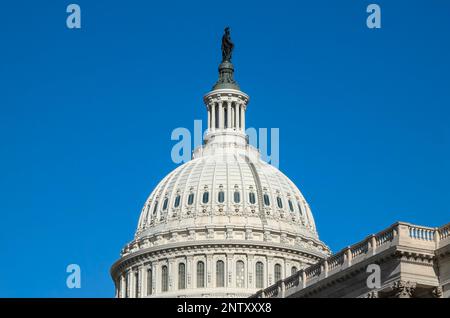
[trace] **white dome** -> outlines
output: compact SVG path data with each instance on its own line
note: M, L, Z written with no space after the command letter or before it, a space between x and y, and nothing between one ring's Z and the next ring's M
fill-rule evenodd
M162 180L151 194L143 207L136 235L136 239L155 236L183 229L223 227L256 231L262 233L269 231L285 234L288 240L294 240L300 237L304 239L318 239L312 214L308 205L301 193L292 181L276 168L259 159L256 150L249 146L245 149L233 144L223 151L198 155L198 157L182 165L173 171Z
M111 274L116 286L116 297L245 297L290 275L296 271L318 262L329 254L329 248L319 240L310 208L299 190L292 181L276 168L261 160L258 150L249 145L245 131L245 114L249 100L248 96L240 90L233 78L234 67L228 59L219 66L219 79L212 91L203 97L208 113L208 130L205 136L205 144L194 151L192 160L180 166L166 176L155 188L143 206L134 240L123 248L120 259L111 267Z

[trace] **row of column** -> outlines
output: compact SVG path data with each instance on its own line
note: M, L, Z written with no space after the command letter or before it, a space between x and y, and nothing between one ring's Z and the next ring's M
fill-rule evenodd
M245 131L245 104L242 102L218 101L220 102L214 102L208 105L208 129L211 131L218 129L233 129Z
M163 277L162 270L163 266L167 266L167 276L168 292L179 290L178 263L185 263L185 289L189 289L202 288L197 286L198 274L197 266L200 261L204 263L204 288L208 288L212 289L217 287L217 280L216 265L218 261L224 261L224 288L245 288L250 289L257 288L256 283L256 262L263 262L263 272L264 288L274 284L274 270L276 264L280 264L282 269L281 274L282 278L290 276L293 264L291 262L264 256L226 254L222 256L215 256L211 255L203 256L189 256L184 259L170 259L167 261L158 261L131 268L122 274L119 279L116 286L116 297L121 298L127 297L131 298L144 297L163 293ZM236 269L238 261L243 261L244 265L244 279L243 286L237 286L237 276Z

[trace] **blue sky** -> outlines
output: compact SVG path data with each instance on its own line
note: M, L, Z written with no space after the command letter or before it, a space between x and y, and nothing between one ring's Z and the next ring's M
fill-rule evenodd
M169 139L175 127L193 128L194 119L206 119L201 97L214 85L220 60L220 39L224 25L230 25L235 48L233 60L239 85L252 99L246 116L248 126L280 129L280 169L297 184L311 205L321 239L336 251L400 220L431 226L439 226L449 221L450 173L450 39L450 2L434 0L408 1L233 1L73 1L82 7L82 30L68 30L65 25L67 1L5 1L0 11L0 144L0 297L110 297L114 295L109 269L125 243L132 239L142 205L154 186L177 165L171 162L170 151L175 142ZM382 11L382 29L370 31L365 25L367 4L380 3ZM82 289L66 288L66 266L72 263L80 264L82 272Z

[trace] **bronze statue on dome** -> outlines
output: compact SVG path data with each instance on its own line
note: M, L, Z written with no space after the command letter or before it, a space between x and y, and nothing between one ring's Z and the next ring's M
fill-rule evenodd
M234 45L231 39L230 34L230 28L226 27L224 31L224 34L222 38L222 47L221 45L222 52L222 62L227 62L225 61L231 62L233 47L234 49Z

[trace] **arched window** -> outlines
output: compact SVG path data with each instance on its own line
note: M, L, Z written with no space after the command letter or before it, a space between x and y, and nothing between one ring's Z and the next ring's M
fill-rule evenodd
M294 275L298 270L296 266L293 266L291 269L291 275Z
M281 197L278 196L277 199L277 204L280 209L284 208L283 207L283 205Z
M298 203L298 207L300 215L303 215L302 209L300 203Z
M275 264L274 269L274 274L275 282L279 282L277 281L281 280L281 265L279 264Z
M264 203L266 206L270 206L270 199L268 194L264 194L263 199L264 197Z
M186 287L186 274L185 265L184 263L180 263L178 266L178 289L185 289Z
M188 205L192 205L194 201L194 193L190 193L188 197Z
M257 261L255 270L256 276L256 288L260 289L264 288L264 265L262 262L258 262Z
M155 203L153 211L153 215L156 215L158 206L158 201L155 201Z
M218 196L218 201L219 203L223 203L225 199L224 195L224 191L219 191Z
M236 203L240 203L240 193L239 191L235 191L234 194L234 202Z
M203 204L207 204L209 200L209 192L207 191L206 190L203 194L202 200Z
M153 279L152 275L152 271L151 267L148 267L147 270L147 295L151 295L152 293L152 279Z
M163 209L164 211L167 210L168 204L168 198L165 198L163 204Z
M135 297L138 298L140 297L140 278L139 271L138 269L135 273Z
M236 264L236 287L241 288L245 287L245 271L244 262L242 261L237 261Z
M255 204L256 202L255 193L251 192L249 194L249 201L251 204Z
M225 268L224 263L222 260L218 260L216 264L216 287L225 287Z
M288 201L290 212L294 212L294 208L291 200L288 200Z
M168 267L164 265L163 267L162 265L162 292L167 292L168 290Z
M180 203L180 199L181 199L180 195L177 195L175 199L174 206L175 208L179 207Z
M197 263L197 288L203 288L205 284L205 267L204 262L200 261L198 262Z

